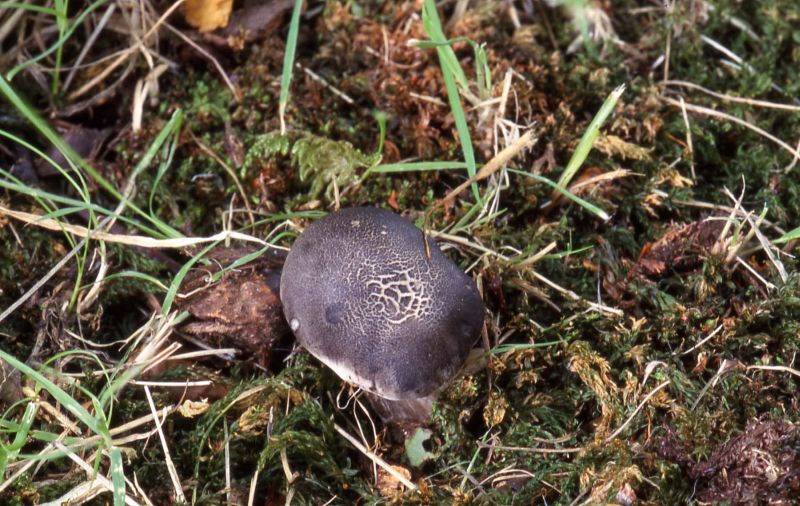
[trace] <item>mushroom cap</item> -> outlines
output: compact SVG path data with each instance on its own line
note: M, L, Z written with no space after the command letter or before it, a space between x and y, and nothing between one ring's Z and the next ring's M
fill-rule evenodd
M281 279L280 294L285 316L298 340L310 353L347 381L387 399L398 400L422 397L437 392L460 368L480 333L484 317L484 307L473 280L465 274L430 241L430 259L426 254L422 231L400 216L380 208L356 207L332 213L310 225L295 242L286 259Z

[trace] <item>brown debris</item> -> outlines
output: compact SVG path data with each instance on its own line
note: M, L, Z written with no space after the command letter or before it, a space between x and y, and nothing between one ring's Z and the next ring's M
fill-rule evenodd
M669 268L680 271L687 271L697 268L710 253L712 248L719 238L725 223L721 220L701 220L695 222L674 226L655 242L649 242L643 246L636 264L631 271L630 276L642 276L650 278L660 278Z
M90 162L96 158L100 150L111 132L110 130L99 130L65 123L60 124L59 131L65 143L80 156ZM37 173L39 177L46 177L55 176L60 174L57 168L44 159L38 159L35 163ZM46 151L47 156L63 169L67 169L69 166L65 157L55 145L50 145Z
M660 457L677 463L686 469L688 476L698 482L697 496L698 500L716 503L723 502L734 504L794 504L794 500L800 496L800 451L798 447L800 432L797 425L784 421L765 421L751 420L746 427L744 433L731 439L717 447L705 462L694 463L685 444L668 428L667 435L656 441L656 450Z
M273 0L269 1L259 0L246 0L241 8L235 9L231 15L228 25L222 30L222 34L228 37L228 42L231 47L237 47L240 38L247 42L252 42L279 29L283 23L284 15L291 11L294 4L294 0Z
M19 371L8 364L4 361L0 359L0 403L5 406L10 406L25 397L22 391L21 380L21 375Z
M274 346L288 335L288 327L285 321L279 297L280 270L274 257L266 254L262 258L236 269L226 272L219 282L205 287L208 277L221 268L196 270L193 278L186 283L186 291L192 295L179 302L180 307L193 315L196 320L185 325L182 330L198 337L217 347L238 347L246 354L254 356L257 364L267 367ZM223 256L230 260L246 255L249 251L227 250L216 255L218 261L224 261Z
M395 500L400 500L405 489L403 483L393 476L387 471L379 467L378 472L377 484L380 495ZM392 469L396 471L406 478L410 480L411 474L409 470L401 466L391 465Z

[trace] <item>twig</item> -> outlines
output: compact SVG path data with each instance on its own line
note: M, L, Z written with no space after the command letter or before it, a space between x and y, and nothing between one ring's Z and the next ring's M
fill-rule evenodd
M175 34L204 57L210 61L218 72L238 103L242 103L242 97L241 92L233 83L217 59L180 31L173 27L169 23L164 22L165 27Z
M446 195L438 204L442 206L451 200L475 182L485 179L504 166L515 156L532 145L536 140L534 137L533 132L529 130L524 134L515 142L505 148L488 162L474 175Z
M62 88L62 94L67 91L81 64L103 30L117 7L117 2L112 2L96 24L92 33L83 45L81 51L72 66L69 73L63 83Z
M538 279L574 301L580 301L588 305L591 309L619 316L624 316L624 312L622 310L584 299L574 292L558 285L542 275L532 270L531 274Z
M354 105L355 101L345 93L335 87L324 78L299 63L295 63L295 67L301 70L311 78L319 83L345 102L350 105Z
M745 127L770 140L785 150L795 158L800 158L800 150L793 148L785 142L766 131L735 116L708 108L692 104L684 104L684 107L688 110L705 115L727 120ZM661 96L662 100L676 107L681 107L681 103L673 99Z
M800 106L778 103L735 96L716 92L691 82L679 80L665 80L658 84L668 86L673 85L697 90L714 97L726 101L761 107L791 111L796 112L800 111Z
M86 239L84 239L79 243L57 263L40 279L20 297L4 311L0 315L0 322L1 322L23 304L58 272L82 249L86 242ZM0 206L0 212L4 212L2 206Z
M688 115L686 111L686 105L684 100L681 95L680 100L681 111L684 122L686 130L686 138L687 146L689 153L689 158L691 175L693 180L696 180L695 166L694 161L694 154L693 143Z
M251 480L249 490L247 506L252 506L254 505L256 486L259 474L259 471L256 469Z
M84 84L81 88L69 95L68 99L71 101L87 92L102 81L140 47L141 40L146 40L160 25L164 23L169 16L184 3L184 0L177 0L174 4L170 6L146 33L142 38L127 48L124 52L92 79L88 83Z
M406 478L380 457L365 447L354 437L337 424L333 423L334 429L350 443L360 451L364 455L386 471L401 483L411 490L417 490L418 488L415 484Z
M740 257L736 255L735 260L740 264L760 281L764 284L768 291L778 288L772 283L763 278L757 271Z
M725 325L721 324L713 330L709 335L687 350L680 354L680 356L684 356L690 353L701 346L707 342L715 336L720 332Z
M703 388L695 401L690 408L690 411L694 411L697 406L710 388L714 386L719 380L723 376L732 370L743 365L738 360L726 359L721 363L717 372L707 384Z
M772 371L785 372L800 378L800 371L787 366L780 366L758 365L751 365L746 367L746 370L759 370Z
M568 454L581 452L585 448L540 448L528 447L506 446L497 445L482 443L478 442L478 446L482 448L486 448L494 450L509 451L528 453L551 454Z

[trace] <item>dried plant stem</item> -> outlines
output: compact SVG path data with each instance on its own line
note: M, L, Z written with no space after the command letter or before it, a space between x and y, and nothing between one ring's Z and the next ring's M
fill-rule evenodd
M176 496L176 500L185 504L186 500L180 480L177 474L177 471L171 458L165 435L164 435L157 411L148 386L144 386L144 391L148 402L159 437L165 457L166 466L174 488Z
M337 424L334 423L334 429L350 443L360 451L364 455L386 471L401 483L411 490L417 490L418 488L415 484L406 478L380 457L368 449L360 442L358 440Z
M685 107L686 110L692 111L703 115L710 116L729 121L738 124L755 132L778 145L792 155L793 159L800 159L800 150L795 149L785 142L766 131L754 125L735 116L708 108L688 103L681 104L681 102L667 97L661 97L662 100L678 108Z
M670 384L670 380L666 380L655 388L642 400L634 411L625 421L621 426L605 439L605 443L614 439L625 429L644 406L655 394L665 387Z
M55 231L65 231L83 238L90 237L96 240L147 248L184 248L193 245L230 239L252 242L278 249L288 249L278 246L272 245L256 237L233 231L224 231L209 237L158 239L146 236L108 233L89 229L85 227L66 223L40 215L13 210L0 205L0 215L5 215L36 226ZM62 262L69 259L62 259L59 265L63 266Z

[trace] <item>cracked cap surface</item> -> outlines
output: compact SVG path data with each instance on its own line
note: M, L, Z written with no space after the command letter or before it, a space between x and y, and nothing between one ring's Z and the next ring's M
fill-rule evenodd
M388 399L408 399L431 395L446 383L460 368L480 333L484 314L483 304L473 281L442 253L433 241L429 239L431 259L426 256L422 232L407 220L389 211L370 207L355 207L332 213L309 226L296 241L286 259L282 274L280 291L285 316L298 340L308 351L348 382Z

